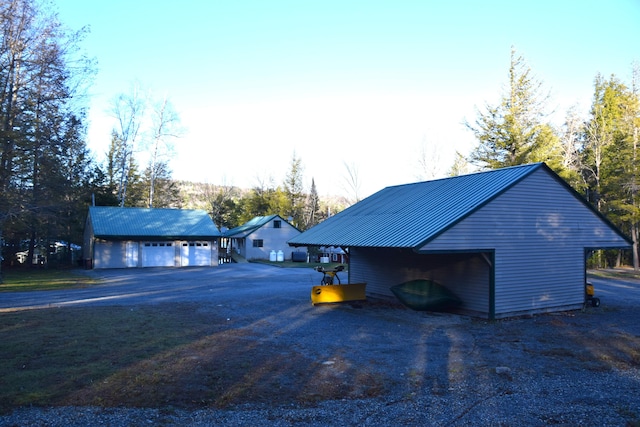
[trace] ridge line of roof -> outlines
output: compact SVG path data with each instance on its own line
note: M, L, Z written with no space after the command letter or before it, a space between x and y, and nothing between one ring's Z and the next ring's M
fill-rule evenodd
M447 180L454 180L460 178L470 177L476 175L484 174L488 174L496 172L502 172L513 169L526 168L531 168L532 171L540 167L544 166L549 167L543 162L536 162L534 163L510 166L502 168L497 169L493 169L481 170L468 173L460 175L450 176L415 182L409 183L400 184L392 185L385 187L378 191L388 188L394 188L398 187L407 186L419 185L428 182L435 182Z

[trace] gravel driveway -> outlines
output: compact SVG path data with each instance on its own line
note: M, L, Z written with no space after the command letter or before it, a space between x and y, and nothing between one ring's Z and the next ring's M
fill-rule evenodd
M350 425L457 426L542 426L551 425L578 426L640 426L640 282L629 279L591 279L602 302L600 308L491 322L454 315L417 312L395 305L377 301L312 307L309 301L310 286L319 282L320 274L310 269L285 269L257 264L228 264L215 268L121 270L92 270L84 273L101 279L103 284L79 290L0 294L0 310L73 305L129 305L198 302L200 309L228 318L230 329L250 330L255 339L278 351L296 353L316 361L314 379L344 389L344 398L304 405L293 403L275 406L248 404L228 409L205 409L193 411L172 408L156 409L67 407L63 408L23 408L0 418L0 426L83 426L90 425L127 426L149 425L222 426L267 425L344 426ZM369 376L368 384L379 387L373 398L353 384L361 384L363 375Z

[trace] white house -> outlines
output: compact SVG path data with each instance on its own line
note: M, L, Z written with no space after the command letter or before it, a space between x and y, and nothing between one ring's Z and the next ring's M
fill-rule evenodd
M259 259L268 260L272 258L274 254L282 258L278 260L291 260L293 255L291 249L286 242L301 233L298 229L278 215L271 215L269 216L257 216L240 226L228 230L223 233L223 237L230 240L229 250L234 251L243 257L248 260ZM300 248L294 251L306 253L306 248Z

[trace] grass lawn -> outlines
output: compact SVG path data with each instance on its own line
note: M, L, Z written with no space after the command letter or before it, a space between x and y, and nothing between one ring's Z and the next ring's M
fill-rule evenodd
M274 342L250 325L242 328L230 327L228 319L194 303L131 307L127 306L47 308L0 314L0 414L23 406L95 406L102 407L193 408L222 407L251 403L274 405L297 403L308 404L327 399L341 399L348 391L340 380L317 375L322 366L322 361L292 347L289 342ZM375 396L385 390L376 376L362 373L350 380L350 387L367 396Z
M62 405L84 404L114 406L126 403L136 406L157 406L170 398L172 387L156 387L158 382L171 385L172 377L183 378L185 365L191 359L181 353L185 345L196 343L216 329L193 312L192 307L176 306L169 313L155 308L107 307L42 309L0 314L0 413L19 406ZM188 392L188 398L194 397Z
M0 292L33 291L78 288L89 286L96 283L94 280L87 276L68 269L19 269L2 269L2 283L0 283Z
M343 390L332 382L327 386L317 386L313 374L316 361L284 344L264 343L255 337L252 328L230 329L228 319L194 303L130 306L46 308L0 313L0 414L22 406L181 407L220 407L251 402L275 403L296 401L306 403L342 396ZM90 278L71 270L4 271L5 282L0 287L2 291L45 290L88 286L92 284ZM375 393L379 385L365 377L356 384ZM313 268L308 264L292 263L297 267Z

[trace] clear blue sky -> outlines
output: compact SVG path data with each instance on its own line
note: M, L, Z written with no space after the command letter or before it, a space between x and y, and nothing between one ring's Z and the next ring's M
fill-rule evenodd
M88 25L91 30L81 47L98 61L98 76L91 90L89 146L100 160L106 151L113 124L108 112L114 95L127 92L136 80L159 96L167 95L180 114L186 135L175 143L176 155L171 164L175 178L249 187L270 177L281 184L294 153L303 161L307 186L314 177L320 194L341 194L346 171L344 162L356 166L365 196L386 186L416 181L421 171L417 160L424 145L435 161L433 172L443 174L450 166L456 149L466 155L474 145L473 137L461 123L475 119L475 107L496 103L507 80L511 45L516 48L551 95L550 109L556 109L560 119L568 107L577 103L585 112L590 105L595 74L614 75L629 83L632 63L640 61L640 0L590 1L586 0L500 1L347 1L272 1L184 0L180 2L157 0L57 0L60 20L74 30Z

